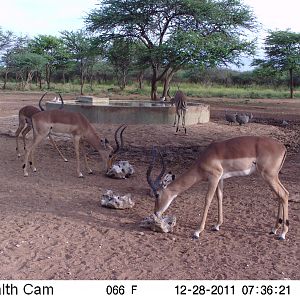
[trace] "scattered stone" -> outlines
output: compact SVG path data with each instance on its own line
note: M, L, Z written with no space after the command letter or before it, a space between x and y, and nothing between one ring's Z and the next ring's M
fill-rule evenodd
M133 200L132 202L131 195L132 194L127 194L123 196L116 194L111 190L107 190L105 194L102 197L101 201L101 205L105 207L117 209L125 209L132 208L135 204Z
M174 216L167 216L160 218L159 218L154 214L150 216L143 219L140 225L140 226L144 228L148 228L152 230L153 231L165 233L170 232L172 232L174 227L176 224L176 217Z
M106 172L106 174L107 176L115 179L124 179L129 178L133 173L134 175L134 169L132 165L127 161L120 161L116 163Z

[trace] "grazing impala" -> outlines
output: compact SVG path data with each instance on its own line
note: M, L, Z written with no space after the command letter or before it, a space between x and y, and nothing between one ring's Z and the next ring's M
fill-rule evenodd
M94 128L87 119L87 118L80 113L76 112L63 111L59 110L52 110L48 111L44 111L34 115L32 118L32 124L34 131L34 138L31 147L26 151L24 165L23 164L24 176L28 176L28 170L29 160L34 172L36 170L33 155L34 150L40 142L52 132L71 134L73 136L77 163L77 173L78 177L83 177L80 167L79 155L80 141L81 139L88 143L98 151L103 161L106 161L106 168L108 168L108 164L114 150L110 145L106 138L101 139ZM84 161L88 173L92 173L92 170L88 167L87 162L86 154L83 147L82 147L84 154Z
M244 136L211 143L203 152L193 166L172 182L164 189L157 188L157 179L153 182L150 176L153 165L152 163L147 172L147 180L156 197L154 213L160 218L176 197L196 183L202 181L208 181L208 189L205 199L205 206L200 227L194 232L194 238L199 238L200 234L204 229L209 207L216 191L218 202L218 222L213 229L218 230L223 222L223 212L222 208L223 190L223 180L235 176L245 176L250 174L257 170L275 193L279 199L278 211L275 226L270 233L275 234L283 222L283 229L279 239L284 240L289 227L288 214L288 192L279 180L278 175L283 165L286 155L286 149L283 144L273 139L266 137Z
M39 105L40 109L34 106L30 105L25 106L19 110L19 125L17 130L15 134L16 140L16 146L17 156L20 157L19 146L18 139L21 132L22 132L23 143L24 145L24 150L26 150L26 144L25 139L27 134L31 131L32 127L32 122L31 120L33 115L42 111L44 111L44 109L41 104L41 102L47 93L47 92L42 95L39 101ZM58 152L65 162L69 161L63 156L63 155L58 148L56 144L52 138L49 134L49 139L52 144ZM63 100L60 94L59 93L61 104L60 110L63 106Z

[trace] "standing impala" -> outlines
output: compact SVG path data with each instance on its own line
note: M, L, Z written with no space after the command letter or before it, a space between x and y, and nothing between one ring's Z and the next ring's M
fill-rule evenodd
M286 149L283 144L273 139L266 137L244 136L211 143L202 153L193 166L172 182L165 189L157 188L157 179L153 182L150 176L153 166L153 162L150 166L147 172L147 180L156 197L154 213L160 218L176 197L196 183L202 181L208 181L208 188L205 199L205 206L200 227L194 233L194 238L199 238L200 234L204 229L209 207L216 191L218 202L218 223L213 228L218 231L223 221L223 211L222 207L223 191L223 180L235 176L244 176L252 174L256 169L278 197L279 201L277 217L275 226L270 233L275 234L283 222L283 229L279 239L284 240L289 227L288 214L288 198L289 194L278 178L278 174L282 167L286 156Z
M185 95L182 91L178 90L175 95L174 98L171 98L171 104L173 105L175 104L176 111L175 114L174 125L172 126L176 126L176 135L179 130L180 117L182 120L182 126L186 135L187 131L185 125L185 119L187 108L187 100Z
M26 143L25 139L27 134L31 131L32 127L32 122L31 120L33 115L42 111L44 111L44 109L41 104L41 103L47 92L42 95L39 101L39 108L35 107L36 106L29 105L22 107L19 111L19 124L18 129L17 129L15 134L16 140L16 146L17 156L19 157L21 156L19 150L19 145L18 141L20 133L22 133L23 142L24 146L24 150L26 150ZM50 141L64 161L66 162L68 161L64 156L59 149L51 136L52 135L49 135L49 139ZM61 94L59 93L61 103L61 107L58 109L62 109L64 104L63 101Z
M87 119L87 118L80 113L76 112L63 111L59 110L51 110L49 111L44 111L34 115L32 118L32 124L34 131L34 137L32 145L25 153L25 159L23 167L24 171L24 176L28 176L28 164L32 165L33 171L36 171L33 153L35 149L40 142L52 132L71 134L73 136L76 156L77 164L77 173L78 177L83 177L80 167L79 155L80 141L81 139L88 143L98 151L103 161L106 161L106 168L108 168L108 164L114 150L110 145L106 138L101 139L94 128ZM92 170L88 167L87 162L86 154L83 147L82 147L84 154L84 161L88 173L92 173Z

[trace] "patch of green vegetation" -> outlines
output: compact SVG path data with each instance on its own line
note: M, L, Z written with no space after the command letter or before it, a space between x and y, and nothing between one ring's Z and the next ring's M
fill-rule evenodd
M245 99L282 99L289 98L290 95L288 87L278 87L248 86L227 86L208 84L176 83L171 84L170 93L172 97L176 92L178 88L185 92L189 97L200 98L222 98ZM126 88L122 90L117 86L110 82L105 84L84 85L84 94L100 95L109 97L115 94L128 96L131 95L139 95L150 98L150 86L146 81L144 84L142 89L138 88L137 84L134 83L126 86ZM77 83L68 83L64 84L58 83L52 83L51 86L50 91L65 93L71 93L80 94L80 85ZM19 83L8 82L6 88L8 90L22 90ZM34 84L29 85L25 90L36 91L40 91L39 86ZM162 87L159 86L158 91L158 95L162 95ZM295 98L300 98L300 92L295 92ZM42 90L46 90L45 85Z

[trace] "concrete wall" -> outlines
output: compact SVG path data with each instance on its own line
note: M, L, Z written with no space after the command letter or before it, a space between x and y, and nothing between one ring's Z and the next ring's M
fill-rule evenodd
M117 124L123 123L130 124L174 124L175 108L174 106L160 107L156 106L152 107L138 106L124 106L124 104L119 106L115 105L110 106L102 105L92 105L73 103L64 103L64 109L68 111L80 112L88 118L90 122L94 123ZM199 104L188 104L188 109L186 113L186 125L190 125L209 122L210 116L210 110L209 105ZM56 109L58 108L60 104L51 102L47 102L46 105L47 110Z

